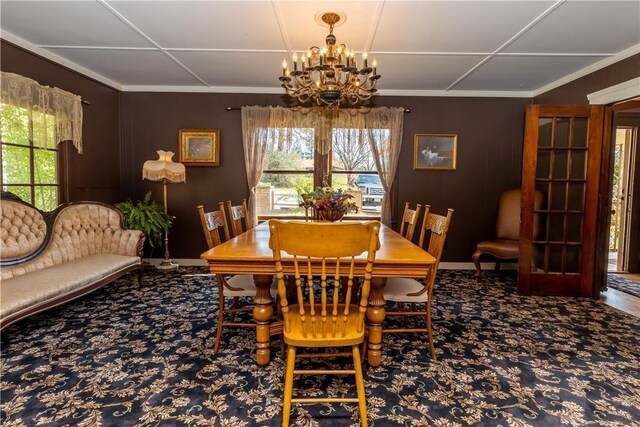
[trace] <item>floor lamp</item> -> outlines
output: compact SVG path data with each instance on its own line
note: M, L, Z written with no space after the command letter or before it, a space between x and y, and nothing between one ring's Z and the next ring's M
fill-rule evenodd
M149 160L144 162L143 169L143 178L150 181L163 183L164 203L164 210L168 215L167 202L167 183L182 183L186 182L186 174L184 164L173 162L172 159L174 153L170 151L157 150L159 157L157 160ZM159 270L168 271L174 270L178 268L178 264L172 263L169 254L169 245L168 230L165 230L164 243L165 248L164 257L160 265L156 266Z

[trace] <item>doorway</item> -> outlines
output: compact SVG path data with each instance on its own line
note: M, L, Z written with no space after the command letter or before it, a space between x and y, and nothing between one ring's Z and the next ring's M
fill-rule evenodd
M631 218L634 195L634 177L636 173L636 150L638 130L638 126L617 126L614 134L613 161L610 233L609 238L609 252L607 270L611 272L625 273L629 271L629 248L631 239L630 232Z

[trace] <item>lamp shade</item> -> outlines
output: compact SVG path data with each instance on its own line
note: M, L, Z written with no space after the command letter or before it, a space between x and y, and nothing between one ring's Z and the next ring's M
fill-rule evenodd
M172 160L174 153L170 151L157 150L159 157L157 160L149 160L144 162L143 169L143 179L146 179L150 181L164 181L172 183L179 183L186 182L186 176L185 167L183 164L174 162Z

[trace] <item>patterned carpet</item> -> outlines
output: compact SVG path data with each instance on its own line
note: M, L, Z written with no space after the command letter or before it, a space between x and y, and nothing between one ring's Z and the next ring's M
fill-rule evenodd
M640 298L640 281L629 279L626 275L609 273L607 276L607 286L614 289L633 295Z
M253 361L253 331L242 329L224 333L221 353L213 355L215 299L210 277L189 277L146 272L143 287L137 286L135 276L129 276L80 300L11 326L1 336L1 425L112 426L162 425L269 426L280 425L284 363L274 338L271 365L260 369ZM587 299L521 297L515 294L515 276L511 273L487 273L477 281L471 271L441 271L435 294L435 340L439 361L431 362L426 339L412 334L385 336L382 366L364 368L370 426L478 425L528 426L640 425L640 319ZM359 426L357 407L349 405L294 406L292 424L304 426ZM313 396L329 393L356 393L352 378L313 377L297 380L295 388ZM334 366L342 361L304 361L305 368Z

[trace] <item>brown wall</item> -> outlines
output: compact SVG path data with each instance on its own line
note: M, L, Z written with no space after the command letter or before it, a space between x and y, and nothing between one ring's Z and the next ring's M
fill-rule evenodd
M69 142L62 143L67 165L68 197L69 201L86 200L95 200L112 203L120 199L119 147L120 133L120 92L16 46L2 40L0 48L0 65L2 70L19 74L35 80L42 85L54 86L81 96L83 100L89 101L90 105L83 106L83 154L79 155L74 147Z
M395 205L396 215L405 202L431 204L433 212L444 213L449 206L455 210L444 261L469 262L477 241L493 237L498 197L501 191L520 185L524 109L529 99L497 98L458 98L378 97L377 106L401 106L412 110L404 119L404 135L399 167ZM177 217L171 239L171 256L177 258L196 258L206 248L196 210L197 204L203 204L207 210L214 208L219 201L230 200L237 202L248 195L242 148L240 111L226 112L225 106L264 105L282 104L280 95L173 93L124 93L122 107L122 136L121 177L123 197L139 199L150 189L158 201L162 201L162 187L158 184L142 181L141 168L145 160L156 158L155 151L161 149L178 152L178 130L182 128L219 128L221 137L220 167L187 167L187 184L176 184L169 187L169 212ZM455 171L413 171L413 136L417 133L458 133L458 165Z

